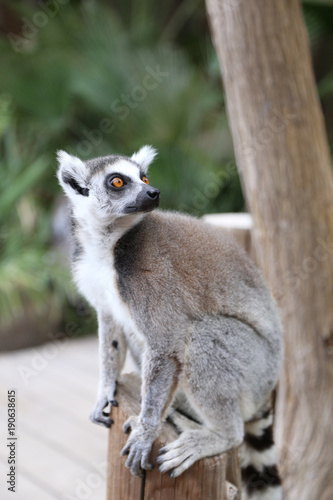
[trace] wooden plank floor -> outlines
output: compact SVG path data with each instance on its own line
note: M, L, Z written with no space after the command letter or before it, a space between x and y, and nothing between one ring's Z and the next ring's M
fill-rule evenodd
M0 500L104 500L106 495L105 473L107 450L107 430L90 422L88 418L96 398L98 379L98 347L97 336L67 341L63 343L47 344L35 348L0 354L0 433L1 437L0 452ZM16 388L17 398L17 490L15 495L7 490L6 475L8 471L6 442L7 432L7 389ZM131 371L131 362L127 361L124 371Z

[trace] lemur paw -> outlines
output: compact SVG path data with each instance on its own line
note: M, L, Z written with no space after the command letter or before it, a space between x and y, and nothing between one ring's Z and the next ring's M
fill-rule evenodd
M125 446L121 452L121 456L128 455L125 465L131 472L135 476L143 476L143 470L150 470L154 468L153 464L149 462L149 456L154 440L153 436L149 436L149 431L142 426L137 417L130 417L125 423L123 427L125 433L128 433L131 428L131 434Z
M97 402L90 416L90 420L94 423L105 426L105 427L110 428L113 422L111 415L112 406L118 406L117 401L113 399L109 400L109 399L105 397L97 401ZM104 409L110 404L110 411L105 413Z
M180 475L194 463L198 460L199 456L197 456L195 449L190 446L186 439L181 436L181 437L160 449L157 459L157 464L159 464L159 471L162 473L169 472L170 477L174 478Z

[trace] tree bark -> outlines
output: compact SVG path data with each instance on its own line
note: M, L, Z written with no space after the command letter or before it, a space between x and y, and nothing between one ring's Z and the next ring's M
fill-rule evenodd
M278 392L277 409L277 437L280 453L280 466L284 481L285 499L326 500L333 498L333 423L333 192L333 182L328 143L311 65L309 46L299 0L207 0L208 15L223 77L227 106L233 137L236 157L248 206L254 221L254 242L258 261L267 277L281 310L285 334L285 361Z

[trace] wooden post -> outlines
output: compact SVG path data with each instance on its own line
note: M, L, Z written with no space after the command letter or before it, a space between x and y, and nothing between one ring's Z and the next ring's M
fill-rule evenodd
M240 500L240 478L238 458L238 450L233 450L225 454L214 457L203 459L196 463L187 471L177 478L173 479L166 474L161 475L156 467L151 471L147 471L142 479L134 477L124 465L126 458L120 456L120 452L129 437L123 433L122 426L129 416L138 414L140 410L140 380L135 374L122 376L119 382L117 396L119 406L112 409L112 416L114 423L111 428L109 434L107 500ZM167 421L163 426L159 439L155 442L152 453L154 463L159 449L165 444L177 438L176 429Z
M237 161L249 209L253 217L254 227L253 234L257 258L274 292L280 308L285 331L285 362L280 382L277 400L277 440L280 450L280 469L283 477L284 499L325 500L333 497L333 427L332 422L333 404L333 175L326 131L314 80L308 40L299 0L206 0L213 37L220 63Z

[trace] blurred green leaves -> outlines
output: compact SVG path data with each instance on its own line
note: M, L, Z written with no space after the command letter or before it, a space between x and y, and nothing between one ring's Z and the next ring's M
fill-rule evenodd
M18 124L14 122L7 109L8 115L6 120L3 112L1 122L1 138L3 154L0 163L1 180L0 187L0 325L4 326L12 319L21 315L27 306L33 304L33 308L39 308L43 313L43 306L47 306L50 292L65 274L52 256L52 251L48 249L49 237L50 212L41 207L41 201L36 190L48 176L50 161L45 154L38 156L39 150L37 146L38 142L30 129L20 130ZM59 293L56 302L60 301L64 294L62 286L57 286Z
M40 182L45 172L48 165L45 157L41 156L29 164L24 165L28 168L23 169L18 165L13 164L9 165L9 175L5 176L2 195L0 199L0 209L1 219L6 219L8 212L12 210L14 205L18 202L25 193L32 188L39 182ZM0 168L5 174L5 162L0 162Z

